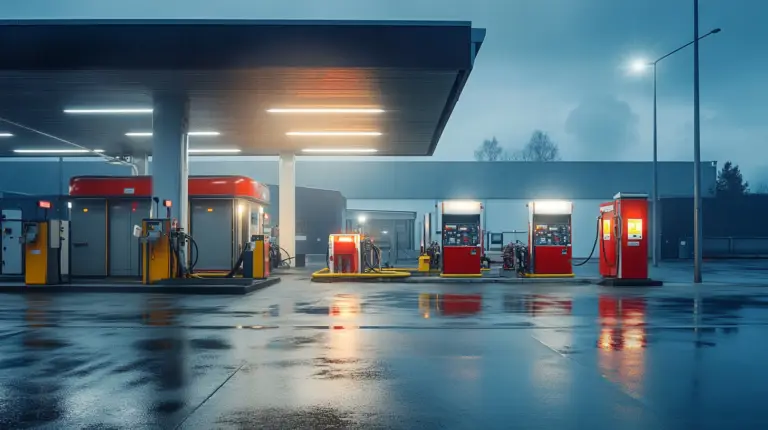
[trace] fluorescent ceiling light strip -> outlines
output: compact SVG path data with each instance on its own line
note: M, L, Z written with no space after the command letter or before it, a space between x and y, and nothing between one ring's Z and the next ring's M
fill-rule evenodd
M102 153L105 151L101 149L92 150L82 149L16 149L12 151L15 153L40 154L73 154L96 153Z
M210 149L190 149L189 148L188 153L192 154L197 153L208 153L212 154L217 153L239 153L243 151L240 149L220 149L212 148Z
M188 133L189 136L219 136L221 133L217 131L193 131ZM129 132L124 134L129 137L149 137L153 136L153 132Z
M269 113L318 113L323 114L327 113L350 114L377 114L386 112L382 109L366 108L275 108L266 110Z
M153 113L153 109L149 108L109 108L105 109L64 109L64 113L71 114L149 114Z
M286 135L289 136L380 136L383 134L381 132L369 131L365 132L349 131L315 131L317 132L309 131L297 131L295 132L287 132Z
M307 153L375 153L379 151L377 149L369 148L353 148L347 149L339 148L327 149L309 148L307 149L303 149L302 152Z
M14 135L12 133L0 132L0 137L13 137Z
M153 108L105 108L103 109L64 109L64 113L71 114L149 114L153 113Z

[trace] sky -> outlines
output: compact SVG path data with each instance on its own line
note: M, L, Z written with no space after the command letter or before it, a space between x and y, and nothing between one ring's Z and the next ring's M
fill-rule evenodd
M434 160L470 160L481 141L495 136L509 151L522 147L536 128L545 131L558 144L564 161L652 160L652 75L631 73L627 65L638 58L653 60L693 39L693 0L214 0L135 0L118 2L101 0L30 0L0 2L0 14L4 19L109 18L201 18L427 20L463 20L488 31L469 81L439 144ZM768 38L768 2L761 0L700 0L700 34L719 26L723 31L700 42L701 144L702 161L735 162L752 184L768 183L768 55L764 55ZM693 157L693 51L691 47L658 63L658 140L660 161L690 161Z

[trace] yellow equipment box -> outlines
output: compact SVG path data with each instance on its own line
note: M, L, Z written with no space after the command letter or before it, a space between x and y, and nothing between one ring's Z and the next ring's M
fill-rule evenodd
M142 278L142 284L152 284L164 280L175 278L177 271L177 264L176 257L171 246L171 219L144 219L142 222L142 251L143 255Z
M431 260L430 256L426 255L421 255L418 260L418 272L423 272L428 273L430 270L430 266Z

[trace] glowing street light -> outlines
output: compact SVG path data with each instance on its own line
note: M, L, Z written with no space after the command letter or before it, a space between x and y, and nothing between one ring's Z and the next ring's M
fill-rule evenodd
M660 242L660 233L658 229L659 208L658 183L658 160L657 151L658 147L657 134L657 64L662 60L674 54L706 37L720 32L721 28L716 28L702 36L666 54L651 62L641 59L637 59L631 62L629 66L630 70L635 73L642 73L649 68L653 68L653 172L652 195L653 206L652 207L653 214L652 219L652 259L654 267L658 266L658 253ZM695 179L699 177L698 153L696 152L694 158ZM694 196L695 202L700 196ZM696 191L696 186L693 194L697 194Z
M639 74L642 73L650 67L654 66L654 63L652 63L642 59L635 59L630 65L630 70L635 73Z

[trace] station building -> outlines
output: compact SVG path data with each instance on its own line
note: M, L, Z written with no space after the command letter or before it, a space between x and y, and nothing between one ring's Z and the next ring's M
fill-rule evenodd
M397 259L415 257L420 245L422 224L425 214L435 214L437 204L442 200L459 199L481 200L484 206L483 223L487 233L502 233L503 244L516 240L527 241L528 201L540 199L565 199L573 202L573 254L576 259L589 256L597 229L598 204L610 200L618 192L652 194L652 162L556 162L552 163L512 162L369 161L346 161L341 158L337 161L299 159L296 164L296 186L306 190L297 193L296 214L296 253L323 254L327 241L327 229L357 227L359 215L365 216L367 232ZM131 175L130 169L97 161L39 161L4 162L0 174L0 189L41 195L66 194L70 177L86 175ZM267 184L279 184L279 161L245 159L234 161L199 160L191 157L189 175L242 175ZM661 162L659 166L659 197L663 203L665 199L693 197L693 164L686 162ZM703 197L714 197L717 166L712 162L702 163ZM279 220L279 203L268 207L272 219ZM488 250L500 249L500 245L488 241ZM338 223L328 222L337 213ZM280 196L274 186L271 196ZM315 228L321 222L325 227Z

